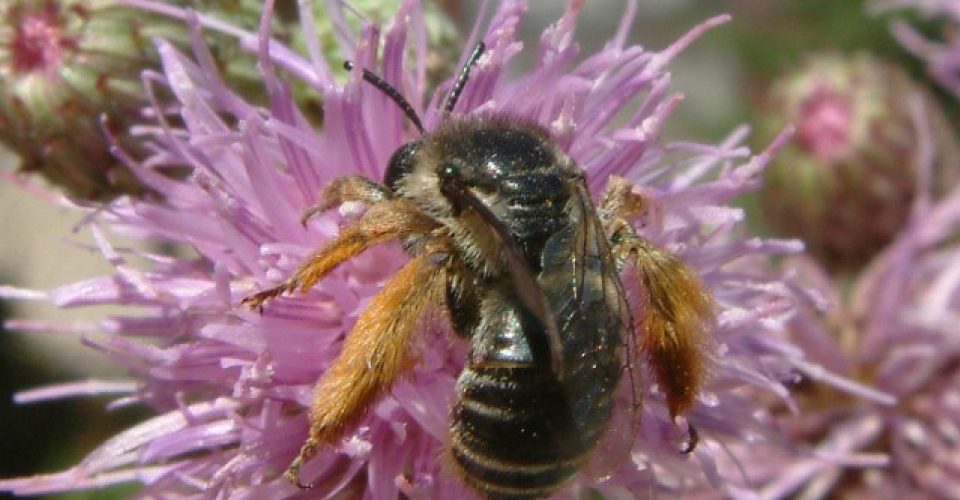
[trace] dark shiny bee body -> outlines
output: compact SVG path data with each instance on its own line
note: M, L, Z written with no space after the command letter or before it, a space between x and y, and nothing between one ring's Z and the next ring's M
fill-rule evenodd
M402 172L393 183L400 195L416 200L450 228L456 247L447 264L454 279L448 289L448 306L457 331L470 339L471 354L458 383L451 430L451 455L468 482L491 498L539 498L553 491L578 470L603 433L613 405L613 395L623 364L621 349L625 330L623 297L610 252L578 166L554 147L540 127L498 117L460 119L413 145L406 154L397 156L390 170ZM483 245L490 238L488 224L457 213L458 196L451 197L450 206L434 204L434 197L422 197L424 185L443 185L433 180L431 170L444 172L444 166L502 223L522 252L525 266L536 275L562 342L562 370L551 370L546 325L527 310L515 294L511 274L518 271L500 263L500 249ZM418 165L420 161L436 166L432 170Z

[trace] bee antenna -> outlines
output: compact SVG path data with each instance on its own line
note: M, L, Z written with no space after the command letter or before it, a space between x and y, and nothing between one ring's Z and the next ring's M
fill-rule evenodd
M447 98L443 109L445 115L449 115L453 110L457 102L468 79L469 74L471 70L485 50L485 45L481 40L477 45L462 69Z
M363 79L371 84L383 93L400 107L400 108L422 135L425 131L421 121L416 112L410 104L397 89L384 80L379 76L365 68L362 71ZM354 63L348 60L343 63L344 70L351 71L354 69Z

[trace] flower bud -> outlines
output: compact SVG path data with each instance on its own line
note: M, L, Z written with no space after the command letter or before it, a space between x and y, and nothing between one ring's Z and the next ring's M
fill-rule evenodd
M933 186L943 188L948 180L957 178L960 171L960 150L944 117L930 95L899 68L867 54L852 55L820 54L811 56L797 69L774 83L766 105L773 118L766 133L772 134L788 121L796 127L796 134L791 145L784 149L766 171L763 204L769 222L783 234L805 240L811 254L830 269L857 269L888 244L905 224L918 188L919 136L915 103L921 102L932 133L936 158Z
M160 34L165 24L145 19L142 13L119 7L111 3L80 0L11 0L0 7L0 140L20 156L22 171L37 173L79 198L98 199L120 192L137 192L137 182L108 152L99 120L102 113L109 114L111 126L124 131L143 105L139 74L144 67L155 63L150 37ZM140 148L135 142L123 137L120 143L134 152Z
M187 26L181 20L128 7L117 0L7 0L0 3L0 146L11 148L20 158L20 171L38 174L76 198L101 201L123 194L140 194L144 190L136 178L110 153L101 122L103 116L118 144L134 157L145 156L143 141L128 134L132 124L141 121L141 110L147 104L140 79L142 70L159 67L152 39L165 38L189 51ZM256 56L245 51L234 37L208 33L207 42L229 86L253 103L266 104L266 96L256 64ZM257 31L263 7L263 0L171 0L169 4L192 8L246 30ZM272 36L295 47L303 45L294 2L280 2L273 18ZM450 45L457 35L454 25L438 7L426 3L426 23L432 34L429 43L436 46ZM301 81L292 88L301 109L319 125L322 119L320 96ZM326 51L334 49L334 28L326 13L326 1L312 1L318 21L317 30ZM374 21L387 21L400 1L361 2L360 10Z

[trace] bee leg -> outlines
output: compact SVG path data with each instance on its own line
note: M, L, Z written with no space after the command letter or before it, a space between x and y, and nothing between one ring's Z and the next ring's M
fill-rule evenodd
M301 217L301 224L305 226L310 219L316 215L348 201L361 202L368 205L373 205L392 198L392 192L385 186L363 176L357 175L338 177L324 188L321 198L321 202L305 210Z
M692 453L696 448L700 440L699 433L693 425L689 421L687 422L688 428L688 440L681 449L681 453L686 455Z
M426 306L441 304L444 299L446 276L444 269L433 262L430 255L422 255L411 260L389 281L364 310L344 343L341 353L316 385L310 414L310 435L297 456L284 474L291 482L299 485L299 468L323 446L335 443L393 383L398 375L412 367L412 357L409 353L413 335Z
M280 285L260 292L243 299L242 304L252 309L261 310L264 303L280 295L297 290L305 292L337 266L362 252L371 246L397 238L402 235L427 233L437 225L429 217L407 200L396 199L383 201L372 206L364 214L357 223L344 229L341 234L307 259L289 279Z
M644 197L633 192L635 185L626 179L618 176L611 176L600 198L598 211L605 229L618 229L626 219L644 214L650 205Z
M648 204L642 197L634 193L632 184L621 178L612 178L601 198L601 215L607 234L611 235L613 251L619 262L631 262L644 289L640 313L635 329L639 334L640 349L645 352L658 382L665 394L668 408L673 418L689 410L706 379L712 348L708 332L715 320L714 303L712 297L696 273L675 256L639 235L627 221L629 217L639 215ZM698 440L698 432L690 426L690 443L684 448L691 451Z

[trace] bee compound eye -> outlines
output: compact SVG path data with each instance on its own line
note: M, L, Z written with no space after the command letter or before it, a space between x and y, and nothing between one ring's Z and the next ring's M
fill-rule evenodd
M393 191L397 191L397 185L402 178L412 171L414 164L414 157L419 147L420 143L417 141L402 145L392 156L385 171L383 183Z

